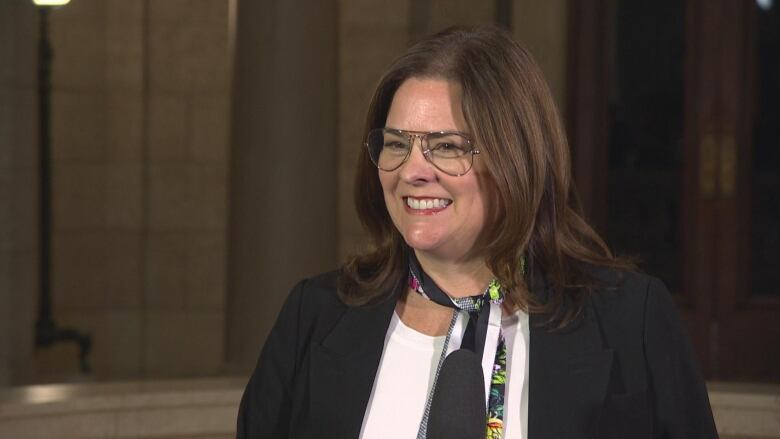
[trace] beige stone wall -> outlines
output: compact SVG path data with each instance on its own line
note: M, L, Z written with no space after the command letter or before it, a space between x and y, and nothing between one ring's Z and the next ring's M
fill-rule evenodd
M141 373L143 268L144 258L144 224L142 201L143 130L142 123L143 79L143 4L139 2L103 2L86 0L51 12L49 22L53 50L51 107L52 195L52 299L55 321L61 325L92 333L94 348L91 360L97 377L130 377ZM37 352L23 380L67 379L77 373L75 346L60 344ZM118 351L117 344L126 347Z
M58 324L91 333L94 349L90 357L96 379L209 375L221 373L223 362L226 246L228 134L230 78L228 0L160 1L79 0L51 12L50 23L54 55L52 85L52 292L54 317ZM78 373L75 346L62 344L32 353L31 331L34 324L37 269L37 196L34 135L37 121L35 93L37 17L28 0L3 1L3 18L13 22L25 16L28 23L17 27L2 50L4 54L13 49L21 62L2 65L24 80L3 80L3 90L10 89L12 99L3 99L3 123L12 125L11 130L0 130L0 150L13 158L3 160L3 178L14 178L14 184L2 186L13 198L0 228L3 233L13 233L19 243L9 252L3 247L1 281L25 283L2 291L10 295L13 312L20 317L6 324L25 336L9 352L14 383L73 379ZM21 267L23 272L7 274L9 267Z
M145 239L145 307L143 368L145 376L195 376L221 373L224 349L224 317L226 294L227 222L227 176L229 153L230 74L229 19L230 2L226 0L167 0L146 2L148 9L147 59L148 73L146 104L147 129L145 171L147 233Z

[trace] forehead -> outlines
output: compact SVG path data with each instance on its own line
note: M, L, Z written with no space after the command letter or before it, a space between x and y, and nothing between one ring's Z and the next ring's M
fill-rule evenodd
M460 131L467 132L467 126L464 119L461 107L462 88L455 82L442 79L420 78L410 78L403 82L394 95L387 117L386 126L398 129L414 131Z

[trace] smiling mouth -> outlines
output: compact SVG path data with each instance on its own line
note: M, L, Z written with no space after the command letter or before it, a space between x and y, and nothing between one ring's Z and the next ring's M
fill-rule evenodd
M452 204L452 200L444 198L422 198L404 197L408 208L414 211L440 211Z

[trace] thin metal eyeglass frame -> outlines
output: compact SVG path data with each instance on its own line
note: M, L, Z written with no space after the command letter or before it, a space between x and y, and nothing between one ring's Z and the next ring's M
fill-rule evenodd
M464 133L457 131L411 131L388 128L376 128L369 131L368 137L371 133L378 130L389 131L393 133L406 136L408 139L410 147L405 156L397 166L391 169L387 169L381 168L371 155L371 148L367 138L363 145L367 148L371 160L378 169L387 172L391 172L400 168L408 159L414 146L414 139L419 139L421 151L426 160L438 170L448 175L456 177L462 176L466 174L473 168L474 162L474 156L480 154L480 150L474 148L473 143L469 137ZM429 135L446 135L449 134L454 134L464 138L472 149L467 153L472 155L469 166L463 173L455 174L445 171L433 162L431 155L433 150L429 148L427 139Z

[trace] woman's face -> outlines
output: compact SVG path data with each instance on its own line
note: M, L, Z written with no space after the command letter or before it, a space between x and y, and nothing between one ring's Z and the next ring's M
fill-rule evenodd
M476 255L475 244L486 223L486 216L485 173L478 156L474 157L474 167L463 176L451 176L442 172L424 158L419 139L415 139L410 155L405 163L393 172L378 170L387 209L394 224L409 246L421 253L440 259L465 262ZM456 83L441 79L427 79L409 78L399 87L393 98L386 121L386 127L410 131L450 131L469 132L461 110L461 87ZM438 201L439 207L422 208L417 203L427 205L427 200Z

